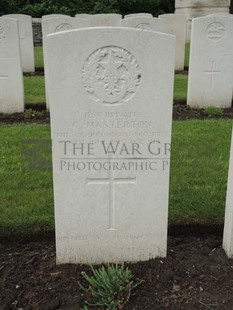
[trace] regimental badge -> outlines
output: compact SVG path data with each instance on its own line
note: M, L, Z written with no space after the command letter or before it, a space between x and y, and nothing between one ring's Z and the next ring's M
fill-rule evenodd
M73 29L72 25L71 25L68 23L64 23L60 24L56 27L54 31L56 32L65 31Z
M221 23L217 22L213 22L208 26L206 31L207 37L208 39L214 43L220 42L225 36L226 34L226 30L225 26Z
M136 58L127 50L116 46L109 46L98 49L89 56L84 64L82 75L84 87L93 100L100 103L109 105L120 104L127 102L135 95L139 86L141 79L141 75Z

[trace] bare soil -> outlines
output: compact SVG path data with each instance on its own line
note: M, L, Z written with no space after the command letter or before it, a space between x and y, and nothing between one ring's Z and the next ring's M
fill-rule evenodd
M203 234L199 232L197 236L180 234L181 231L168 238L168 255L166 259L157 259L129 265L135 277L144 281L131 295L130 299L123 309L128 310L146 309L151 310L195 310L208 309L233 310L233 260L228 260L221 247L222 237L217 227L216 233L210 234ZM90 267L82 265L55 265L55 246L54 241L40 241L14 244L10 242L1 244L0 249L0 310L10 309L27 310L32 309L51 310L55 309L68 310L80 309L84 304L85 299L91 301L90 297L79 288L78 280L84 285L86 284L81 275L81 271L90 272Z

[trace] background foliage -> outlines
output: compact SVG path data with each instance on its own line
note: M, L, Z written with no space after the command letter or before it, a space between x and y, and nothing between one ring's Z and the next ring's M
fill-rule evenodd
M140 12L145 12L151 13L155 16L163 13L167 13L174 12L174 6L175 0L96 0L29 0L0 0L0 15L14 13L28 14L34 17L40 17L47 14L56 13L65 14L73 16L77 13L89 13L93 14L98 13L119 13L123 15Z

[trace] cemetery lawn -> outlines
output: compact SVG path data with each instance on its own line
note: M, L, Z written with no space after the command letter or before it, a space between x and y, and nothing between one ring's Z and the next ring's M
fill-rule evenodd
M28 103L33 104L39 104L43 103L44 104L44 108L46 108L46 106L45 101L46 103L45 96L45 86L44 77L42 76L24 76L25 97L25 103L28 104Z
M194 224L215 225L223 225L227 178L232 120L191 120L187 121L173 121L171 169L170 202L169 225L190 225ZM21 124L12 125L2 124L0 132L0 182L1 186L0 197L0 239L28 237L46 232L53 232L54 227L52 175L51 171L30 171L22 172L21 165L21 140L50 140L50 127L46 124Z
M35 67L37 71L39 69L40 70L44 68L43 57L43 50L41 46L38 46L34 48L35 58Z

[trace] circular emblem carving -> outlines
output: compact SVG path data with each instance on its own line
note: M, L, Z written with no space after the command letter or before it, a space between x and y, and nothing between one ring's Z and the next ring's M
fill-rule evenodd
M67 23L61 23L63 24L59 24L55 29L55 32L65 31L68 30L73 29L72 25L71 25Z
M137 90L141 79L141 75L136 58L129 52L121 47L113 46L109 46L98 49L89 56L84 64L82 75L84 87L94 101L104 104L108 104L112 105L117 104L121 104L126 102L133 97Z
M3 26L3 25L0 24L0 44L3 42L6 36L5 35L5 30Z
M211 41L215 43L219 42L224 38L226 34L226 30L225 26L221 23L217 22L213 22L208 26L206 31L207 35L207 38Z
M146 23L142 23L140 24L139 24L134 28L139 29L152 30L151 26L149 25L151 24Z

